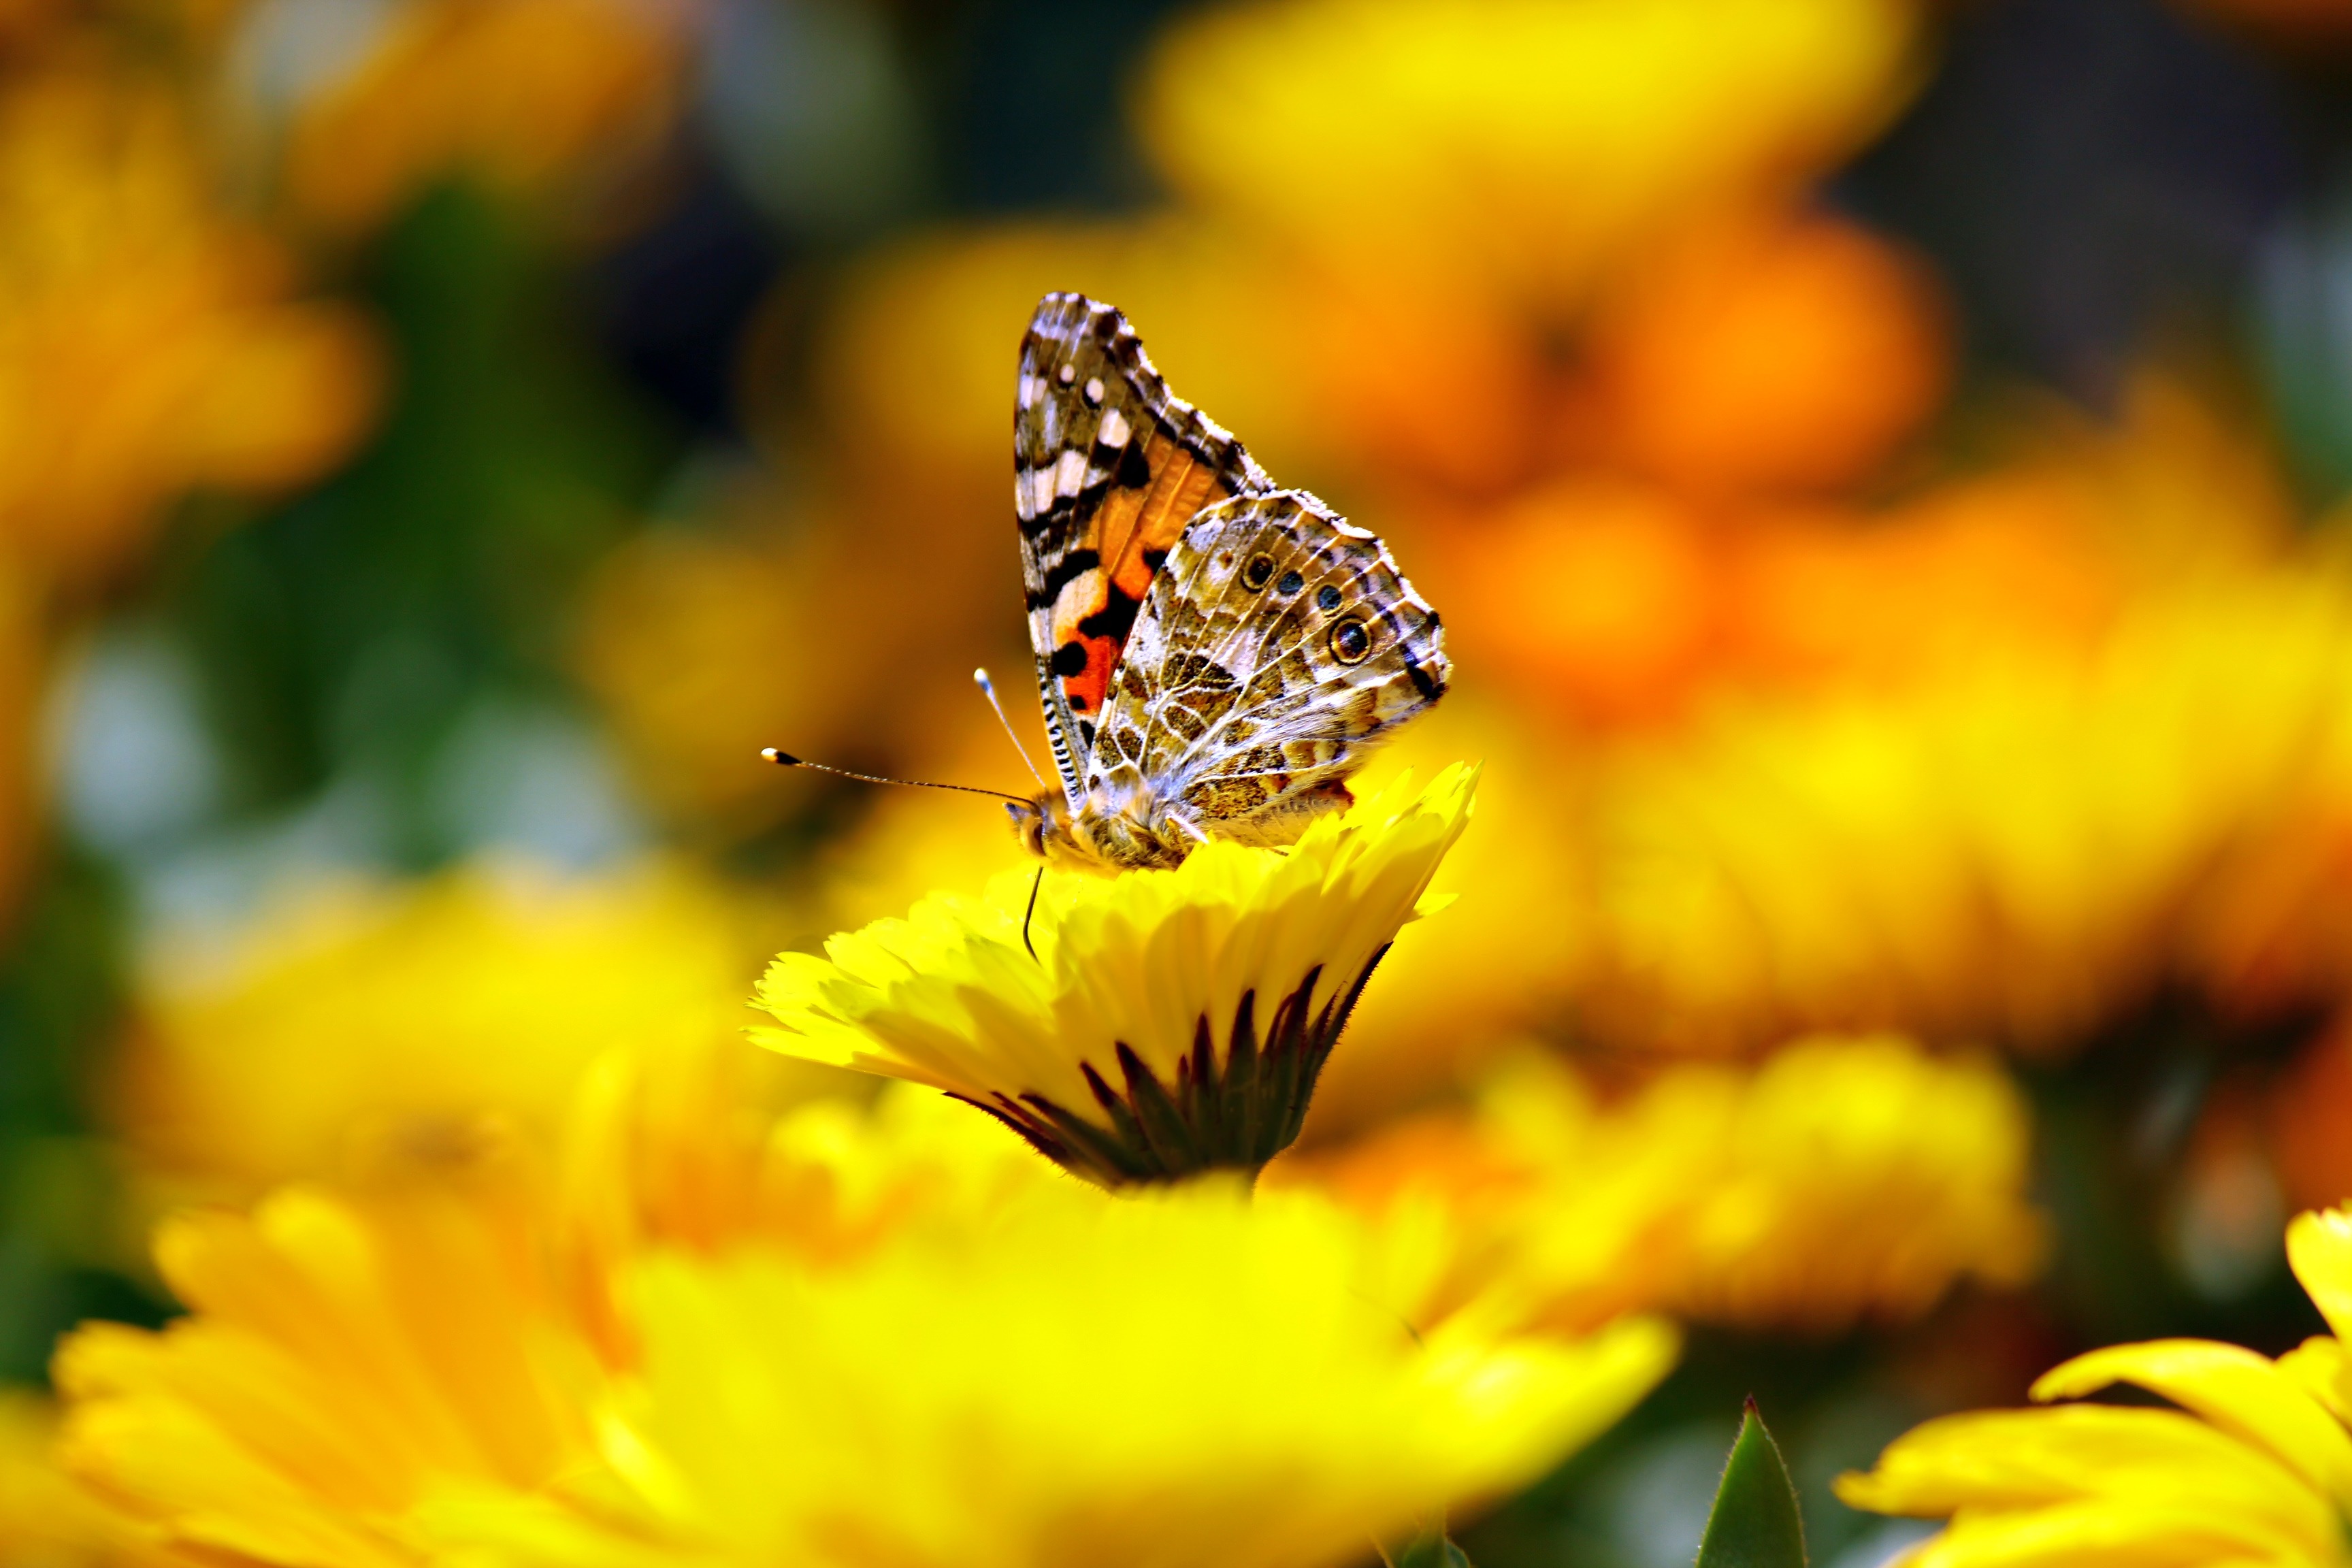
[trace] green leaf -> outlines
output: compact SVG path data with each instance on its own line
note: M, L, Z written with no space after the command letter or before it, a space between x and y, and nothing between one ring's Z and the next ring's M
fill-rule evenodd
M1694 1568L1805 1568L1806 1558L1797 1499L1780 1451L1763 1425L1752 1395L1746 1403L1740 1432L1729 1456Z
M1397 1568L1473 1568L1466 1555L1443 1531L1419 1538L1397 1558Z

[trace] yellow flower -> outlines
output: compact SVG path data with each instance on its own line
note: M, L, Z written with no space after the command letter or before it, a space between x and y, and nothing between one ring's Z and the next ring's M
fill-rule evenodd
M218 950L191 941L165 946L146 967L133 1040L115 1089L117 1121L134 1146L169 1174L242 1195L280 1179L333 1172L352 1157L386 1150L428 1158L462 1156L484 1117L503 1118L551 1142L572 1087L592 1060L619 1044L675 1056L730 1038L751 947L729 902L715 889L678 871L651 866L594 879L562 879L516 868L473 867L404 888L321 887L294 895Z
M1603 1033L1656 1040L1669 1018L1676 1045L1706 1049L1758 1044L1789 1029L1856 1016L1945 1035L1989 1035L2030 1047L2060 1047L2135 1002L2163 974L2221 969L2231 934L2210 899L2271 832L2298 827L2292 809L2313 790L2351 778L2342 690L2352 594L2334 572L2282 568L2137 597L2086 658L2035 647L1978 647L1975 666L1890 693L1841 692L1724 712L1664 742L1621 747L1600 768L1591 826L1593 944L1580 991L1586 1019Z
M56 1417L48 1401L27 1389L0 1389L0 1559L15 1568L163 1568L193 1563L134 1521L114 1511L58 1469L51 1452Z
M1461 1310L1504 1321L1588 1325L1633 1309L1751 1329L1836 1331L1860 1320L1903 1321L1923 1314L1959 1279L2021 1285L2040 1261L2043 1226L2026 1201L2031 1123L2021 1098L1999 1068L1984 1058L1940 1060L1899 1037L1800 1040L1753 1068L1691 1065L1671 1068L1622 1100L1605 1100L1580 1075L1545 1058L1524 1058L1490 1075L1471 1114L1417 1118L1336 1150L1277 1163L1268 1180L1321 1186L1382 1217L1405 1247L1415 1226L1429 1228L1444 1246L1418 1256L1419 1287L1397 1289L1419 1323Z
M668 120L679 66L677 40L655 21L655 9L615 0L404 0L357 68L303 107L293 131L289 181L305 209L338 229L361 230L394 215L401 205L436 179L467 174L505 193L538 192L580 172L593 159L646 146Z
M1406 777L1317 825L1287 852L1210 842L1177 868L1106 878L1048 873L1032 919L1024 920L1030 874L1008 873L982 900L936 894L899 918L833 937L824 958L785 952L763 976L755 1000L780 1026L752 1031L761 1044L805 1058L933 1085L998 1116L1059 1163L1103 1183L1163 1178L1210 1166L1257 1167L1296 1138L1319 1072L1372 968L1417 907L1437 866L1467 823L1476 772L1457 764L1416 794Z
M453 1493L530 1490L591 1461L597 1366L587 1342L573 1331L543 1260L544 1234L509 1169L491 1164L463 1184L413 1183L369 1195L304 1187L280 1189L248 1215L210 1211L168 1221L156 1236L157 1264L189 1315L158 1333L105 1322L85 1325L61 1346L53 1375L69 1404L60 1458L134 1518L185 1547L276 1563L387 1568L427 1560L409 1517L426 1500Z
M344 454L373 416L381 368L373 337L349 309L291 300L288 258L276 244L216 211L184 117L159 87L89 75L61 74L11 82L0 103L0 539L71 584L117 569L145 542L167 502L193 488L269 490L311 479Z
M2301 1215L2287 1229L2289 1261L2332 1331L2274 1361L2234 1345L2195 1340L2162 1341L2096 1350L2050 1371L2032 1389L2035 1400L2074 1398L2120 1382L2162 1396L2179 1410L2077 1405L2044 1410L1970 1413L1932 1420L1891 1444L1872 1472L1841 1477L1837 1493L1857 1509L1951 1519L1949 1526L1906 1559L1906 1568L2049 1568L2095 1562L2109 1568L2188 1568L2199 1564L2340 1565L2352 1561L2352 1363L2343 1337L2352 1331L2352 1215L2336 1210Z
M1180 193L1347 267L1429 265L1530 304L1554 304L1632 245L1699 209L1794 190L1882 124L1908 85L1916 7L1881 0L1628 0L1571 5L1517 0L1465 8L1390 0L1284 0L1206 13L1173 29L1155 51L1143 83L1139 117L1157 163Z
M1066 1184L1051 1187L951 1243L895 1248L816 1282L763 1256L710 1268L657 1260L635 1282L646 1348L644 1378L617 1410L604 1447L646 1510L628 1531L671 1543L667 1555L484 1509L478 1525L520 1563L781 1563L1258 1568L1345 1562L1448 1505L1522 1483L1626 1409L1667 1365L1673 1340L1658 1324L1631 1321L1581 1343L1419 1342L1359 1290L1363 1239L1331 1209L1297 1197L1251 1202L1238 1184L1214 1182L1127 1201Z
M690 1239L644 1227L602 1260L620 1335L608 1341L567 1307L561 1219L502 1166L373 1190L285 1189L254 1212L174 1220L159 1239L159 1260L192 1315L158 1332L91 1324L68 1342L56 1370L70 1404L62 1455L131 1518L172 1542L273 1563L390 1568L445 1561L583 1564L864 1563L1305 1568L1347 1561L1420 1518L1518 1486L1615 1418L1664 1373L1675 1342L1660 1323L1631 1319L1581 1341L1489 1336L1457 1323L1417 1338L1377 1296L1377 1240L1363 1225L1310 1194L1249 1195L1230 1177L1125 1200L1068 1179L977 1118L908 1087L869 1119L838 1105L804 1106L778 1122L766 1169L782 1202ZM571 1151L576 1163L615 1147L593 1136Z

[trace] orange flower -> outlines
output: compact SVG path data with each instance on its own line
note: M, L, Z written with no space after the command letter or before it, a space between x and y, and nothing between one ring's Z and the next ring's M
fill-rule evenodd
M545 192L596 163L644 147L668 122L681 64L677 39L651 20L652 10L614 0L404 0L358 68L302 108L293 131L288 174L296 200L332 228L354 232L380 224L436 179L465 175L508 194Z
M1465 668L1582 727L1655 726L1678 722L1729 692L1899 691L1970 669L1990 647L2070 661L2086 658L2126 595L2125 569L2098 534L2095 510L2070 479L2028 470L1956 484L1874 518L1834 508L1747 508L1729 515L1659 484L1593 474L1535 487L1478 518L1415 541L1420 579L1445 611Z
M348 451L373 412L380 370L373 339L347 309L291 301L286 258L275 246L217 212L189 150L190 127L166 97L138 84L81 75L15 83L0 103L0 538L71 582L115 570L144 542L166 503L190 489L275 489L312 478Z
M1603 303L1591 333L1589 353L1600 393L1599 417L1615 451L1641 470L1706 496L1843 487L1865 479L1939 405L1948 376L1950 350L1936 288L1919 262L1850 223L1811 216L1772 225L1712 228L1669 247L1633 272Z

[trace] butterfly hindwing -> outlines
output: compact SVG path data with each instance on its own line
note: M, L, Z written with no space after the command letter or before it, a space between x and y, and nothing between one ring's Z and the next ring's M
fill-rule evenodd
M1049 735L1066 797L1075 807L1082 797L1086 763L1132 628L1164 561L1194 515L1231 498L1267 494L1274 486L1234 437L1170 392L1120 311L1076 293L1055 293L1041 300L1022 345L1015 416L1016 514L1019 521L1026 604Z
M1204 835L1276 844L1296 837L1298 817L1345 802L1344 782L1373 742L1438 700L1450 678L1438 616L1401 575L1379 538L1347 522L1306 491L1283 491L1225 500L1192 519L1171 548L1122 659L1087 773L1089 790L1156 795Z

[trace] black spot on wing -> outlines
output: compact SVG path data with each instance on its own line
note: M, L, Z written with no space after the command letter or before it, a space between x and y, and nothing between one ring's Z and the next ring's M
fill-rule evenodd
M1148 488L1151 479L1151 470L1139 442L1130 442L1123 450L1116 475L1116 482L1124 488L1139 489Z
M1026 606L1032 610L1047 607L1055 602L1063 588L1085 572L1097 568L1100 564L1099 552L1091 549L1076 549L1067 552L1050 568L1040 589L1026 595Z
M1444 686L1418 662L1406 653L1404 659L1408 674L1424 700L1433 701L1443 695ZM1423 623L1420 632L1434 642L1440 630L1440 619L1433 610Z
M1444 689L1421 664L1408 657L1404 660L1407 671L1417 690L1425 700L1435 701L1443 693Z
M1110 584L1106 604L1101 609L1080 620L1077 629L1082 636L1088 637L1107 637L1122 646L1132 627L1140 607L1140 602L1128 596L1114 584Z

